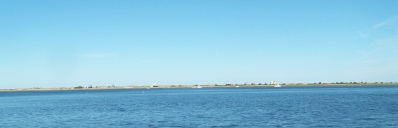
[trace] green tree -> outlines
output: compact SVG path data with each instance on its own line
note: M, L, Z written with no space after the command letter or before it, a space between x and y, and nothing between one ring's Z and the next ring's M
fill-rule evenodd
M78 87L74 87L74 89L83 89L85 87L81 86L76 86Z

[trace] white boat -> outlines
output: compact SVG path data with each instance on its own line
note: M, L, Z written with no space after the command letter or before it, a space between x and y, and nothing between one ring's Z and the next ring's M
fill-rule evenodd
M279 85L279 83L277 83L273 86L276 87L281 87L283 86Z
M274 81L272 81L271 80L270 85L274 85L274 87L281 87L283 86L279 85L280 84Z
M203 88L199 85L197 85L197 88Z

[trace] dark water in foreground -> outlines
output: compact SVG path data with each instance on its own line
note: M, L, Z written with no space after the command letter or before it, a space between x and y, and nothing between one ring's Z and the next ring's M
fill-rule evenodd
M191 89L149 89L127 90L103 90L81 91L56 91L34 92L0 92L0 127L127 127L398 127L398 86L386 86L382 87L302 87L264 88L213 88Z

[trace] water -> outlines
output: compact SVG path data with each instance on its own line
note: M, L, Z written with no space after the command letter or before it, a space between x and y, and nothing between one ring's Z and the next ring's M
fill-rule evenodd
M20 92L0 92L0 127L118 127L243 127L398 127L398 86L385 86L381 87L293 87L273 88L269 87L255 88L212 88L190 89L145 89L123 90L96 90L64 91Z

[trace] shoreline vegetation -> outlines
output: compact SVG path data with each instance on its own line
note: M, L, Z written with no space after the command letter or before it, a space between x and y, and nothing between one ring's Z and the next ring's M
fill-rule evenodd
M91 86L93 85L86 86L66 87L42 88L38 87L28 88L2 89L0 89L0 92L4 92L25 91L48 91L69 90L96 90L117 89L141 89L162 88L207 88L228 87L274 87L275 84L259 83L245 83L243 84L205 84L197 85L199 84L193 85L155 85L157 86L151 85L139 85L117 86L113 85L109 86ZM318 87L327 86L398 86L398 82L344 82L326 83L318 82L316 83L282 83L279 85L284 86L320 86Z

